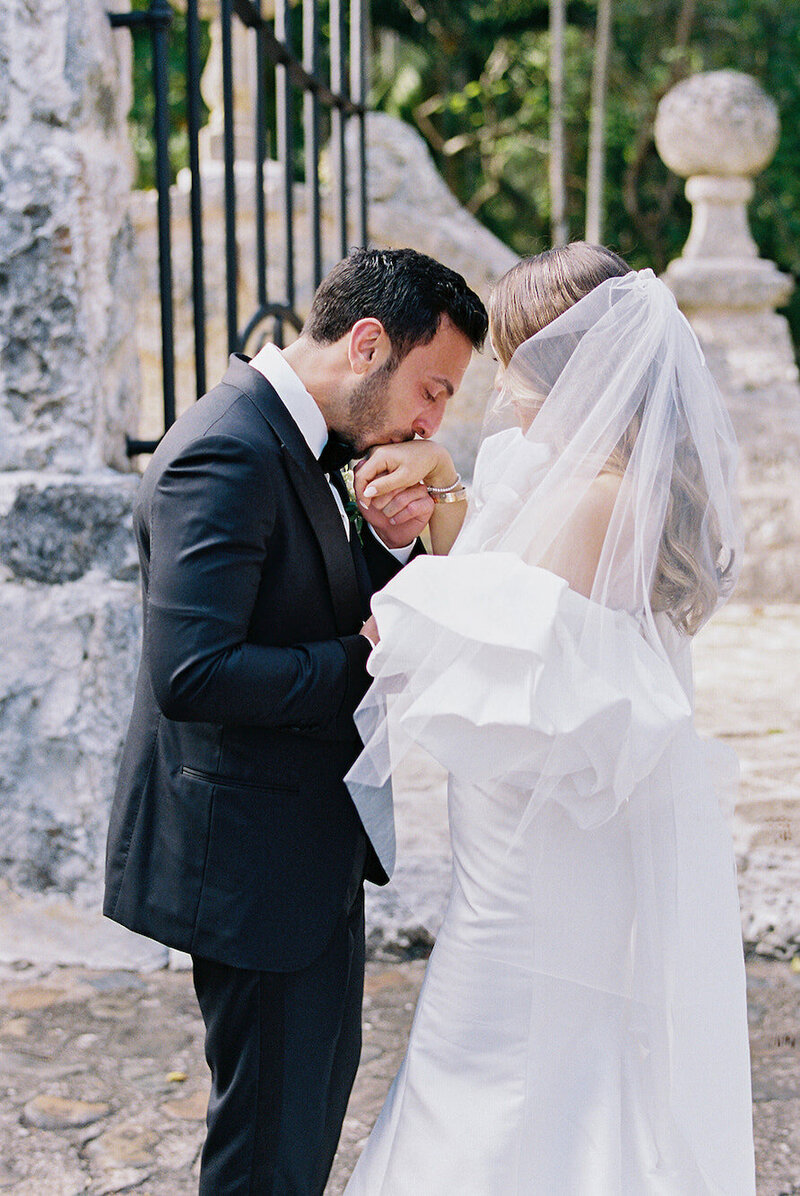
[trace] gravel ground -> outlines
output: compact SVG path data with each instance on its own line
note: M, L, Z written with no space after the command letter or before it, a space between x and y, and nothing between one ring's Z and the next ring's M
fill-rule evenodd
M75 968L5 970L0 975L0 1073L5 1081L0 1096L0 1192L25 1196L72 1196L132 1192L144 1196L186 1196L195 1193L208 1083L202 1048L202 1029L188 972L101 972ZM800 1033L800 974L785 962L753 957L747 962L759 1196L789 1196L800 1192ZM362 1062L326 1196L339 1196L402 1056L425 964L420 960L368 964Z

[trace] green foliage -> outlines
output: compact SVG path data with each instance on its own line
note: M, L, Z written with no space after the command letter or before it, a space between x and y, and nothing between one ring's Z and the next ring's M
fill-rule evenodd
M757 181L750 222L761 253L800 276L800 7L781 0L676 0L615 0L606 117L607 163L605 239L636 267L650 265L660 272L680 251L688 234L691 213L680 180L670 174L656 153L652 131L657 102L680 79L699 70L730 68L754 75L780 106L782 137L773 162ZM550 243L547 173L548 129L548 5L528 0L383 0L372 9L379 42L392 30L392 52L376 55L375 103L417 125L427 140L443 174L458 198L504 241L523 254L539 251ZM589 100L596 4L568 4L565 44L565 99L568 225L571 238L583 236ZM796 337L800 341L800 295L787 311Z
M153 133L155 113L155 95L153 83L151 35L146 29L133 31L133 99L129 115L130 134L137 164L136 188L155 187L155 141ZM181 168L188 165L189 157L186 94L186 16L175 11L169 33L168 82L169 146L171 177L173 181ZM205 62L209 47L208 21L201 21L201 61ZM149 0L132 0L131 8L136 11L146 11L150 8ZM207 118L207 110L203 104L201 114L203 123ZM126 36L121 32L116 36Z
M155 142L153 133L155 109L151 40L149 32L143 29L133 32L133 100L129 115L130 134L137 163L136 188L155 187ZM189 165L189 146L186 89L187 59L186 17L176 0L172 0L173 18L169 33L168 89L170 171L173 183L179 170ZM267 60L265 75L267 157L275 157L276 139L275 66ZM302 102L295 93L292 142L295 177L299 180L304 177ZM320 29L321 69L323 78L329 78L330 11L327 0L320 2ZM295 58L302 59L302 14L296 1L292 11L291 43ZM200 52L201 72L206 62L210 47L210 21L200 19ZM330 134L330 116L324 108L321 117L321 135L323 142ZM132 0L131 6L133 10L148 11L151 0ZM201 98L201 126L207 122L209 110Z

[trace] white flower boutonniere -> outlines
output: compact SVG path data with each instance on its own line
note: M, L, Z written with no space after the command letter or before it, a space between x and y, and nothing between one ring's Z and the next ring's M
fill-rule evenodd
M354 471L350 465L341 470L341 475L345 483L349 499L345 505L345 512L357 535L363 547L362 529L364 521L358 507L354 485Z

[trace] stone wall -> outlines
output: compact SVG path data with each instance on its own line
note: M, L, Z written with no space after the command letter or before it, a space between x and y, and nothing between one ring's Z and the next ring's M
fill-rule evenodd
M742 572L735 593L736 600L757 603L800 603L800 406L797 382L773 380L771 384L748 384L742 374L732 376L727 357L724 361L713 341L706 339L704 349L709 366L721 384L739 443L740 461L738 478L745 534L745 549Z
M66 894L90 905L98 900L108 807L132 696L139 642L138 575L129 523L136 478L129 474L123 481L100 471L80 477L29 472L0 475L0 553L6 572L0 588L0 624L5 642L0 661L0 789L3 798L0 858L4 877L19 891Z
M130 100L130 35L112 31L101 0L0 0L0 629L0 878L19 895L70 895L80 904L95 906L100 894L107 813L132 697L139 638L138 585L130 527L131 505L137 482L125 457L124 436L138 420L139 371L134 339L132 228L127 212L132 173L126 118ZM21 947L0 937L0 958L12 957Z

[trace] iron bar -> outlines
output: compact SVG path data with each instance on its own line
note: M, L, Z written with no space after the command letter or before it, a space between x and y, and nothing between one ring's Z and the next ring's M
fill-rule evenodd
M298 333L302 327L302 321L293 308L281 303L267 303L258 307L243 331L241 341L244 346L255 330L265 319L272 318L281 323L288 322Z
M256 81L255 145L254 155L256 238L256 287L259 309L264 309L268 303L266 220L264 185L264 165L267 155L266 112L266 60L263 22L255 29ZM241 339L242 348L247 344L248 335L247 329ZM261 0L256 0L256 7L259 13Z
M331 108L331 159L332 163L334 216L337 239L337 247L340 257L346 256L348 247L347 214L347 174L345 140L345 116L339 105ZM330 0L330 68L331 90L334 94L344 94L347 82L347 75L342 0Z
M200 398L206 391L206 324L202 222L202 196L199 154L200 106L200 33L198 0L188 0L187 9L187 111L191 183L190 206L192 249L192 290L194 334L195 380L196 397Z
M351 0L350 25L351 52L350 56L351 70L351 95L358 108L357 123L357 152L359 183L357 195L357 227L359 231L359 243L365 247L368 243L367 212L365 99L366 93L367 0Z
M305 179L308 202L312 256L312 271L315 290L322 278L322 260L319 162L320 144L320 101L316 91L305 90L303 100L304 148L305 154ZM319 16L317 0L303 0L303 35L304 67L312 77L317 77L319 70Z
M153 454L160 443L159 439L144 440L126 435L126 453L128 457L132 457L144 454Z
M234 353L239 349L238 328L238 273L236 239L236 216L234 120L233 66L232 43L232 0L221 0L222 67L223 85L223 145L224 167L226 287L226 316L228 353Z
M173 289L172 276L169 141L168 88L168 38L172 12L167 0L152 0L151 13L156 19L151 26L152 57L155 86L155 124L159 262L159 282L161 317L163 398L165 426L169 426L175 421L175 378Z
M172 22L173 16L170 6L157 1L148 11L115 12L107 13L111 28L127 27L132 30L138 28L145 28L152 29L162 25L168 28Z
M285 285L286 305L293 309L295 304L294 248L293 218L294 208L293 179L294 174L293 153L293 104L292 83L288 68L279 64L276 68L276 103L278 158L282 172L285 246ZM275 13L275 35L287 45L291 45L291 12L288 0L276 0ZM279 319L276 323L276 344L283 345L283 321Z

